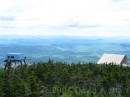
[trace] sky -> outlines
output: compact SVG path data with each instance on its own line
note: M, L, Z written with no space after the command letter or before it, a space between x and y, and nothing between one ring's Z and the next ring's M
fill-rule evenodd
M0 0L0 35L57 35L78 36L104 36L108 37L115 36L119 36L130 37L130 0Z

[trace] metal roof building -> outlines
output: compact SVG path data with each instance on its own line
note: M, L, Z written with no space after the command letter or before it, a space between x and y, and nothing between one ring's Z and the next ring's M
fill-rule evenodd
M127 66L128 64L127 60L127 56L126 55L112 54L103 54L99 61L98 60L97 64L108 64L112 63L116 65L120 65Z

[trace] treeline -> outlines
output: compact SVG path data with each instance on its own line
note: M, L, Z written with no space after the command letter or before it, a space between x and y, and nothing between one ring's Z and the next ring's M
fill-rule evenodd
M69 64L61 62L53 62L53 60L48 60L48 62L43 62L35 63L31 65L26 65L20 66L14 69L14 68L9 69L4 71L1 67L0 72L0 97L130 97L130 67L126 67L114 65L113 64L107 65L100 65L92 63L75 63Z

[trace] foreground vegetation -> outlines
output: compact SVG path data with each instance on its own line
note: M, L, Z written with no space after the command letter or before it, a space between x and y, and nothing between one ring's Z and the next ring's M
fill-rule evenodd
M130 67L126 67L114 65L99 65L92 63L82 63L84 64L79 63L75 63L69 64L61 62L54 62L51 60L47 61L49 62L40 62L29 66L25 65L19 67L14 69L9 69L5 71L2 68L0 71L0 97L130 97Z

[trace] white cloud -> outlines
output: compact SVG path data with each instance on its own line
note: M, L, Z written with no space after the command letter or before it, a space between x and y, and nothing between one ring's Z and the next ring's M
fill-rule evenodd
M126 35L126 34L130 36L129 31L130 33L130 13L129 15L130 9L130 0L4 0L0 1L0 17L12 17L15 19L11 21L5 20L7 21L2 21L4 20L0 19L0 34L32 34L34 35L39 34L47 35L45 34L52 35L82 35L91 36L95 35L100 36L118 36Z

